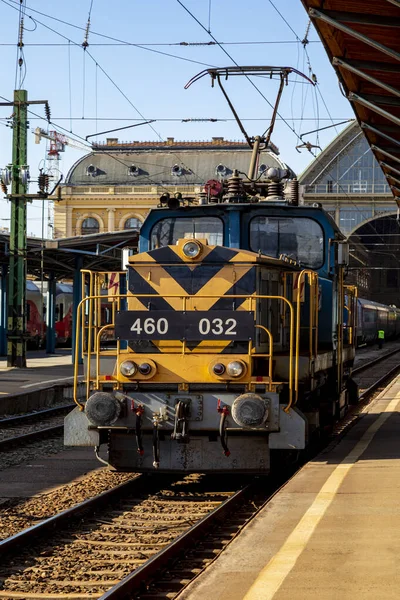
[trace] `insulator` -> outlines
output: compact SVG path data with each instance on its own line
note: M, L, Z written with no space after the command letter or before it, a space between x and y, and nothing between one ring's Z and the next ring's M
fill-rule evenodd
M0 178L2 181L6 186L10 184L12 179L12 171L9 167L5 167L5 168L0 170Z
M29 168L26 166L21 166L19 170L19 178L21 182L23 185L27 185L29 181L30 177Z
M288 196L290 204L298 206L299 202L299 183L297 179L296 178L289 182L288 187Z
M237 171L235 169L233 176L229 178L227 182L228 186L228 194L235 196L239 195L241 191L241 186L242 178L240 178Z
M3 181L2 179L0 182L1 191L2 190L5 196L6 194L7 196L8 192L7 187Z
M51 112L50 107L47 101L44 106L45 115L48 122L50 123L51 119Z
M275 197L273 198L279 197L283 197L283 192L284 184L281 182L272 182L268 184L268 197Z
M20 21L19 32L18 47L21 48L24 46L23 40L24 24L24 18L22 17Z
M49 175L46 174L41 171L38 177L38 185L40 192L44 193L48 190L49 184Z
M206 205L208 202L207 193L205 192L200 192L198 196L198 204L201 205Z
M82 44L82 48L83 47L85 51L86 49L89 45L88 39L89 35L90 23L90 16L89 18L86 27L85 31L85 35L84 40Z

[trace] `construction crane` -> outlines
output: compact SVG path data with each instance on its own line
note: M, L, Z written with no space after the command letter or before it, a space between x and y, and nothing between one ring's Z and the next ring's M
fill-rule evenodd
M59 180L61 175L60 166L60 153L65 151L65 146L69 146L75 148L88 152L91 148L90 144L85 144L69 137L54 130L46 132L43 128L38 127L32 130L35 136L35 143L38 144L44 139L49 140L49 145L46 156L46 170L50 180L55 183ZM54 211L53 202L49 201L48 204L48 237L52 237L53 224L54 220Z

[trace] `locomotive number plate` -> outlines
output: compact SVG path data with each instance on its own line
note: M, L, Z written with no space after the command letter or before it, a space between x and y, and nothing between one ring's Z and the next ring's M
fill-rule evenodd
M254 313L243 311L172 311L119 311L116 316L115 331L117 339L134 340L185 340L190 341L207 340L234 340L241 341L254 339Z

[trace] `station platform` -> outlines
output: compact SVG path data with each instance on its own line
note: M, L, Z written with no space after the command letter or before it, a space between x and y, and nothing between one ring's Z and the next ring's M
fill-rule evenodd
M32 351L27 353L27 369L18 369L7 367L7 361L6 357L0 357L0 397L9 395L25 393L31 391L59 384L70 383L73 381L73 368L71 354L71 350L59 349L55 355L47 355L44 351ZM80 372L83 370L80 365Z
M178 596L179 600L194 600L200 598L219 600L334 600L338 598L352 600L392 600L400 598L400 379L398 377L360 414L361 418L353 425L339 442L327 448L289 480L241 533L211 565Z

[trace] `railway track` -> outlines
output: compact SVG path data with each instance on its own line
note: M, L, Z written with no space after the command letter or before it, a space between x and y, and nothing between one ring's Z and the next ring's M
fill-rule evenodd
M254 500L252 484L245 485L248 480L218 477L191 475L180 479L164 477L153 478L141 476L74 507L0 542L1 565L0 570L0 598L35 600L53 599L120 598L143 589L143 585L158 571L179 555L185 554L201 539L200 555L192 562L192 578L207 560L212 560L216 554L257 511L264 500ZM223 534L207 542L206 535L212 530L216 531L223 522ZM176 589L178 583L167 578Z
M72 409L74 405L70 404L66 404L20 415L15 415L0 419L0 451L4 451L39 440L56 436L60 436L63 432L63 419L65 414Z
M240 486L230 478L193 475L180 478L139 476L132 481L120 485L0 542L0 598L35 600L85 600L89 598L112 600L139 597L148 600L172 599L191 581L210 564L239 533L284 482L263 481L261 489L256 479L251 481L242 479ZM360 404L352 410L334 435L336 444L359 417L361 406L391 377L400 370L400 365L397 355L400 350L395 350L366 363L354 370L361 387Z
M361 365L352 371L353 377L359 387L360 392L359 397L360 402L367 400L378 390L400 371L400 349L395 349Z

